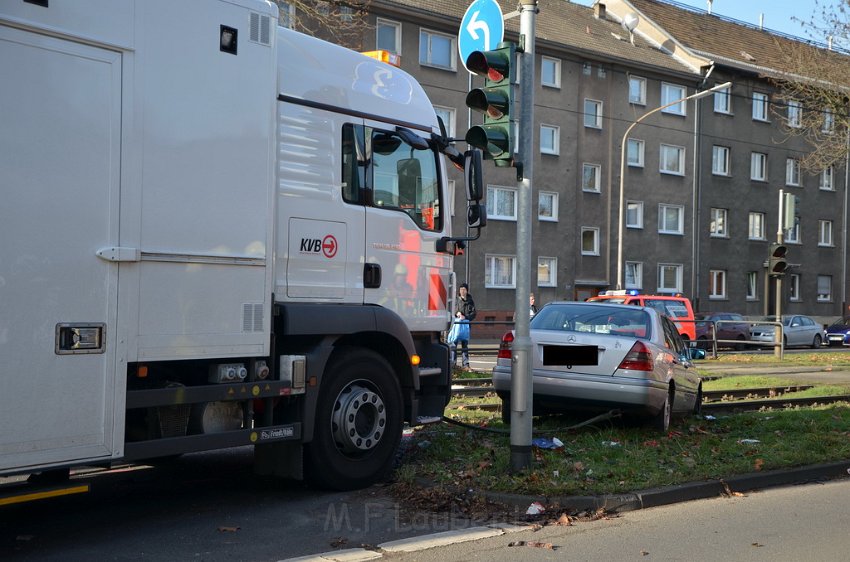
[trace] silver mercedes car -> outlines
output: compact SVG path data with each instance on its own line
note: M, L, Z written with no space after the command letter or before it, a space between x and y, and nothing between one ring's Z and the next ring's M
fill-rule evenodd
M544 306L532 320L530 326L534 413L568 412L577 410L596 411L620 410L623 414L648 419L659 431L668 432L672 414L699 413L702 399L702 382L691 360L702 351L687 348L672 321L652 308L599 302L553 302ZM503 337L492 377L495 390L502 400L503 421L510 423L513 331Z

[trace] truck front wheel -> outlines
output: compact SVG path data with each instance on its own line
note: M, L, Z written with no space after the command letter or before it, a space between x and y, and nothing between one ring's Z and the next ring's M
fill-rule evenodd
M305 446L305 476L314 484L323 488L346 490L361 488L385 479L392 469L394 456L401 439L403 402L399 383L388 362L373 351L352 348L340 352L324 374L317 404L313 441Z

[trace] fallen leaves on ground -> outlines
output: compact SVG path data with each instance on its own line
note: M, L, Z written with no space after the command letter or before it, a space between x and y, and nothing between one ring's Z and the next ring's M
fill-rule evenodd
M236 526L219 526L217 530L220 532L232 532L234 533L240 530L240 527Z
M508 543L508 547L518 547L522 546L552 550L556 550L556 547L551 543L547 542L525 541L513 541Z

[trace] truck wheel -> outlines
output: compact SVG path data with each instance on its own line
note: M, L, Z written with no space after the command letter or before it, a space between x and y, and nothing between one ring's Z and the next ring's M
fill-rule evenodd
M361 488L386 479L393 466L394 456L401 440L403 403L399 382L387 361L374 352L363 349L350 349L339 354L329 366L324 374L317 404L313 441L305 445L305 475L313 484L323 488L346 490Z

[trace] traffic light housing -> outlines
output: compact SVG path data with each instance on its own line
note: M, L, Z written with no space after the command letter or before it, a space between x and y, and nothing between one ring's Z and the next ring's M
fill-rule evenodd
M783 276L788 266L787 257L788 246L778 243L771 243L769 248L768 271L769 275L775 277Z
M471 90L466 97L466 105L470 108L484 113L484 125L470 127L464 138L468 144L482 150L486 158L492 159L497 166L513 166L515 141L514 134L514 104L516 77L515 59L516 45L511 42L501 42L497 49L489 51L474 51L467 57L466 66L470 72L485 77L484 87Z

